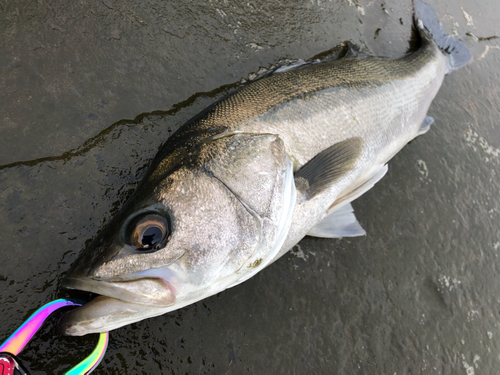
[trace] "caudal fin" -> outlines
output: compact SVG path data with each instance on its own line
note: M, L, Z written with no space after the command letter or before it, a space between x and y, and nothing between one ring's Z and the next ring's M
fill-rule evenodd
M464 66L471 61L472 56L469 50L465 44L459 40L445 34L441 27L433 10L429 5L420 0L414 0L414 16L416 25L420 32L422 34L433 40L437 46L445 55L449 56L450 64L450 71L458 69Z

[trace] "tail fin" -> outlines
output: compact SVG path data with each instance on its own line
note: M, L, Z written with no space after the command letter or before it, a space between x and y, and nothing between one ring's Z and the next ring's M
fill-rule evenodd
M449 56L450 66L449 72L450 71L458 69L464 66L471 61L472 56L469 50L465 44L459 40L445 34L441 27L433 10L429 5L420 0L414 0L414 17L416 25L420 32L422 34L433 40L436 45L444 54Z

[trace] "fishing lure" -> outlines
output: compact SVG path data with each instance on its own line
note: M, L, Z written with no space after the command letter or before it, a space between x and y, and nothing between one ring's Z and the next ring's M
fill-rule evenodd
M27 371L20 363L16 356L20 353L36 333L50 315L55 311L63 307L80 306L84 303L77 300L63 299L59 299L46 304L41 307L26 320L0 347L0 375L28 375ZM100 333L97 346L90 355L81 362L65 373L68 375L81 375L88 374L96 368L103 358L109 341L109 332Z

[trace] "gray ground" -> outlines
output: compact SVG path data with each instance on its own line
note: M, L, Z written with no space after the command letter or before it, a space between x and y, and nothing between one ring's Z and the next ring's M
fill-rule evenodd
M500 367L500 280L498 276L500 244L500 127L500 39L487 38L499 34L500 9L496 0L456 0L430 1L448 34L457 34L472 50L474 62L447 77L429 112L437 121L429 133L410 144L391 161L388 175L371 191L354 203L357 216L369 235L344 241L306 238L288 255L244 284L176 312L111 332L109 350L96 373L199 373L480 374L497 374ZM0 338L6 338L41 304L67 295L57 287L62 276L84 246L111 217L130 194L159 146L188 118L260 71L284 61L310 58L349 40L376 55L398 57L410 48L411 2L349 1L186 1L165 3L157 1L4 1L0 1L0 263L1 305ZM54 316L20 356L34 373L61 373L93 350L97 337L65 338L56 334Z

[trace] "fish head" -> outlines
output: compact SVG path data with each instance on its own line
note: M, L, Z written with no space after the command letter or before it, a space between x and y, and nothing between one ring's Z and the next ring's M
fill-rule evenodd
M83 306L65 314L60 323L63 332L70 335L82 335L95 332L102 332L180 308L214 294L238 283L266 265L285 233L289 216L288 207L283 211L285 199L288 205L295 198L283 193L293 184L291 164L284 151L282 141L274 136L255 136L235 135L200 145L188 161L172 169L159 162L122 209L88 247L68 272L62 283L63 287L91 292L101 295Z

